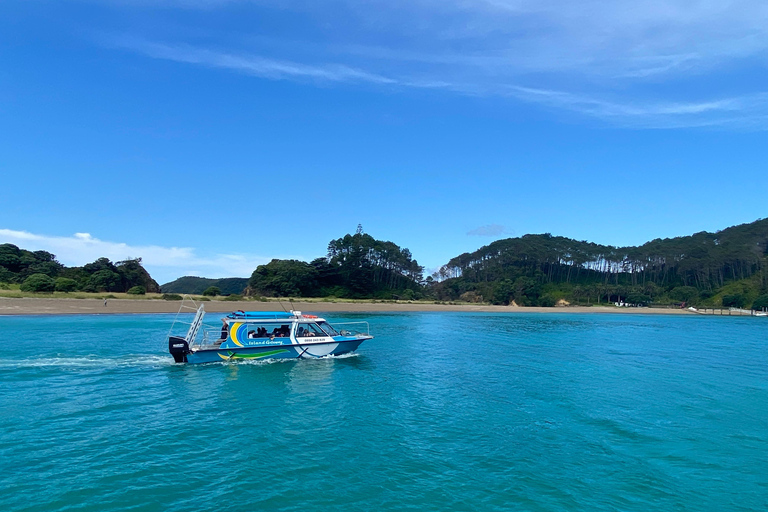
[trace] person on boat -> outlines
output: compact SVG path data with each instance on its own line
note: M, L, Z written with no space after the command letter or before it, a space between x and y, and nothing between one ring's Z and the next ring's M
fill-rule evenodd
M228 326L226 322L226 320L222 319L222 324L220 338L222 342L228 337Z
M257 337L261 338L262 337L267 337L267 332L265 328L263 327L259 327L257 330Z
M250 332L249 330L247 337L250 339L254 339L257 337L256 332L256 331L251 330Z

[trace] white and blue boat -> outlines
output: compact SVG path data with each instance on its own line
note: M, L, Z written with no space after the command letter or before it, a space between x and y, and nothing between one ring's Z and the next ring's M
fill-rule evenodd
M200 304L185 336L173 335L175 324L180 323L178 314L168 337L169 351L177 363L199 363L276 358L316 358L346 354L355 351L362 342L374 338L369 333L368 322L356 322L337 324L335 328L322 318L297 311L279 312L253 312L237 311L224 316L221 328L204 328L203 321L205 315L204 304Z

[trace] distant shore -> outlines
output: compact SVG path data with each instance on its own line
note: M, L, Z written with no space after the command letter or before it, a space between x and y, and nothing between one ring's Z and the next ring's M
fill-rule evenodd
M465 312L524 313L574 313L690 315L695 313L679 309L645 308L620 308L611 306L539 307L519 307L465 304L395 303L369 302L294 302L294 309L309 313L316 312ZM44 315L177 313L181 301L114 299L108 299L105 307L103 299L33 298L8 298L0 297L0 315ZM205 301L206 312L223 313L240 310L283 311L282 306L277 302L231 301ZM287 308L291 305L284 303Z

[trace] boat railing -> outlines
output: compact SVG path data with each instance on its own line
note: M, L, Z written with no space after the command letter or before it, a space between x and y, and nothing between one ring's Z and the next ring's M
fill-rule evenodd
M197 319L197 315L194 314L198 311L200 307L191 296L184 294L180 307L169 330L168 336L174 335L174 331L182 337L186 337L182 334L177 332L176 329L177 324L184 326L189 330L191 328ZM182 315L187 315L192 313L193 319L190 323L179 318ZM190 334L189 331L185 334ZM194 332L195 336L198 333Z
M206 325L202 331L203 335L198 345L201 346L206 346L217 345L220 340L221 342L221 329L211 325Z
M340 335L345 336L356 334L360 334L370 336L370 329L368 321L358 321L356 322L334 322L332 325ZM362 328L356 326L364 326L366 330L363 332ZM346 326L355 326L348 329ZM345 326L340 328L339 326ZM355 329L359 329L356 332Z

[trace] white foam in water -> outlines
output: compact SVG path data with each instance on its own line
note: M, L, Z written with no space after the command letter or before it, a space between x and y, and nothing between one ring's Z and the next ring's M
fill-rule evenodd
M222 361L221 364L261 365L276 364L281 363L294 362L300 360L297 358L267 358L265 359L233 359L229 361ZM360 356L355 351L341 355L329 355L317 358L302 358L301 361L319 361L328 360L343 359Z
M151 355L129 355L119 359L113 358L104 358L91 356L75 357L59 357L28 359L0 359L0 368L36 368L51 367L74 368L103 368L133 366L168 366L173 364L173 359L167 356Z

